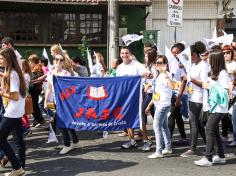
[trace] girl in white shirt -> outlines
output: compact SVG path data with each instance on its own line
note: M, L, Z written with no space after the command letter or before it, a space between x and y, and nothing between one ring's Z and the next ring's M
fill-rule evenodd
M54 62L53 60L54 65L54 69L50 72L48 72L47 80L48 84L47 90L45 96L44 108L47 109L48 109L48 103L51 96L53 96L55 102L55 93L53 85L53 75L56 76L71 76L71 73L64 69L63 68L65 58L63 55L57 54L54 57ZM62 149L59 153L60 154L66 154L76 146L78 142L78 139L76 133L74 129L62 128L60 130L63 136L64 143L64 147ZM70 136L69 133L71 134L72 140L73 143L71 144L70 140Z
M5 71L2 84L2 88L0 91L0 95L9 100L7 106L5 110L4 116L0 124L0 147L8 158L11 163L13 170L9 173L4 174L6 175L12 175L19 176L24 175L25 171L24 172L25 160L25 145L22 134L22 117L25 112L25 106L26 86L22 72L18 63L16 59L16 54L15 56L14 50L7 48L0 50L0 60L5 68ZM19 160L16 156L14 151L7 141L7 139L11 132L14 138L17 142L17 146L19 153Z
M172 88L173 90L174 86L170 78L172 78L171 77L168 71L167 67L168 62L166 56L159 56L156 61L156 66L159 72L159 74L155 80L154 87L153 98L151 102L149 104L146 110L147 115L148 114L152 105L154 104L155 106L155 113L154 117L153 128L155 133L156 143L156 152L149 156L148 157L148 158L153 159L158 158L162 158L164 154L168 154L172 153L171 142L171 135L168 127L168 123L167 114L170 110L172 93ZM162 148L163 139L164 139L165 144L165 148L163 151Z
M226 64L225 66L224 56L221 50L214 50L210 53L209 60L210 58L211 71L209 83L203 83L203 88L207 89L211 89L217 86L221 88L224 92L220 92L220 96L226 94L226 97L224 97L224 104L221 104L217 102L216 106L212 107L211 106L210 113L206 126L206 145L205 156L200 160L194 162L196 165L201 166L212 166L212 164L219 163L226 163L224 152L224 149L222 141L219 130L219 123L220 121L225 115L228 111L228 103L227 92L229 88L229 76L226 70ZM213 157L214 148L215 140L217 145L216 150L216 155ZM212 113L212 108L214 108L214 110ZM210 95L210 99L211 97L213 95ZM217 97L219 97L218 94Z
M195 44L190 46L191 52L191 60L192 64L191 67L190 72L187 77L185 75L185 79L188 79L188 84L187 88L189 97L188 96L189 106L189 113L190 133L190 137L191 141L190 145L190 149L185 152L180 156L183 157L188 157L195 156L196 154L196 150L198 138L198 134L199 132L202 137L205 143L206 141L205 130L204 126L201 121L200 118L203 105L203 92L202 83L207 81L208 77L208 67L204 67L204 65L201 61L200 54L204 49L205 51L205 45L201 42L196 42Z

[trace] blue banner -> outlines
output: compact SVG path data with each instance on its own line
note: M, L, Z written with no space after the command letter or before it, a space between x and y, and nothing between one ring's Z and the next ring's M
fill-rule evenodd
M56 99L56 109L58 117L57 120L57 126L60 128L68 128L82 130L93 130L110 131L121 130L129 128L140 128L141 106L140 98L141 94L141 76L130 76L128 77L113 77L97 78L63 77L54 77L53 81Z

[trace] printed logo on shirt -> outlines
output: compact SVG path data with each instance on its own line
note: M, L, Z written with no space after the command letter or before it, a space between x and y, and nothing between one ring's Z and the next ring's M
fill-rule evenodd
M160 99L160 93L153 93L153 95L152 99L155 101L159 101Z

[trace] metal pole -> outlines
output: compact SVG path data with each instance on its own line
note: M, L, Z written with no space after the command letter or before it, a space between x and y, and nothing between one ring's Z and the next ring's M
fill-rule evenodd
M175 27L174 36L174 41L176 44L177 40L177 27Z
M108 35L109 39L108 44L108 55L107 62L109 69L111 65L111 63L110 65L112 59L117 58L119 53L119 44L118 31L119 27L118 25L119 11L119 7L118 0L109 0L108 3L108 14L109 24L108 29L109 27Z

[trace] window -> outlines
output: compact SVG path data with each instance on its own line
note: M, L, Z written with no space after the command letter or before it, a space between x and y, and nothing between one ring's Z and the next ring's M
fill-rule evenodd
M40 21L39 14L35 13L13 12L0 12L0 37L9 36L10 36L17 42L26 42L35 43L39 41L39 31Z
M91 43L102 43L104 38L104 33L102 33L102 22L103 22L102 18L102 14L80 14L80 26L80 34L88 36L89 39Z
M54 14L50 14L49 31L49 40L50 42L59 43L57 42L64 43L81 43L81 40L83 36L87 36L89 42L94 44L101 43L105 43L106 41L106 33L105 35L106 28L104 27L105 21L104 15L100 13L92 13L94 14L87 13L83 13L79 14L75 13L52 13Z
M50 20L49 35L50 39L48 40L62 43L67 41L72 42L74 41L75 43L78 39L77 35L76 22L76 14L72 13L56 13L50 15Z

